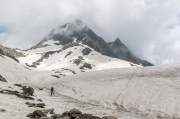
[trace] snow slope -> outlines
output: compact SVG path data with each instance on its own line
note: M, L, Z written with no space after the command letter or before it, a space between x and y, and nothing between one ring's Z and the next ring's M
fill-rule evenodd
M105 108L113 109L131 113L143 116L147 116L153 118L180 118L180 88L180 64L176 65L172 65L143 68L119 69L113 69L97 71L88 72L75 75L68 76L57 80L46 82L42 85L44 86L51 85L55 86L57 93L60 94L72 97L78 100L92 104L101 106Z
M4 57L0 56L0 74L9 82L7 83L0 82L0 89L10 89L14 90L21 91L19 88L12 85L16 83L21 83L22 85L33 86L35 90L35 101L40 98L47 104L46 108L54 108L56 112L61 113L65 111L73 108L77 108L81 110L86 113L91 113L98 116L102 116L113 115L121 119L145 119L168 118L166 119L175 118L180 118L180 108L179 110L180 104L180 78L180 64L172 65L168 65L151 67L127 68L121 68L98 70L87 72L81 73L60 78L52 77L55 72L51 70L30 70L25 67L24 66L5 56ZM2 113L0 118L5 119L13 118L16 119L22 118L26 119L26 115L31 112L39 108L30 108L25 105L26 101L13 96L9 95L0 94L0 107L8 111ZM56 95L53 97L49 97L49 90L51 86L54 86ZM44 88L44 90L40 91L39 88Z
M76 43L76 45L72 47L65 48L63 48L67 46L56 45L53 43L57 42L52 40L44 42L44 44L48 44L48 46L46 47L34 49L26 51L20 51L18 52L23 52L24 55L25 53L25 57L20 57L18 58L21 63L26 66L26 63L32 66L33 62L36 62L43 57L44 54L50 53L49 56L49 57L43 59L43 61L40 61L36 68L29 67L30 69L35 70L41 70L39 71L48 70L55 70L55 72L61 72L61 74L66 75L70 75L72 71L75 73L77 73L89 71L106 69L117 68L125 68L138 67L142 67L139 65L135 64L122 60L106 56L103 55L95 51L89 47L80 43ZM86 48L88 48L92 50L88 55L84 55L82 54L82 50ZM84 68L79 68L81 67L85 64L83 63L87 63L90 64L92 69ZM79 59L81 60L80 64L76 64L74 61L76 60ZM63 71L62 72L63 68L68 69L68 72Z
M46 109L53 108L55 109L55 112L60 114L64 112L72 109L75 108L79 109L85 113L90 113L97 116L104 116L113 115L119 117L123 117L120 119L123 119L127 117L139 117L136 115L132 115L134 114L123 112L118 111L120 110L108 109L104 108L104 107L93 105L89 103L83 102L75 99L68 96L58 94L58 92L56 92L55 96L51 97L50 96L49 90L52 85L47 83L57 79L57 78L51 76L52 73L53 75L53 71L35 71L27 69L27 68L11 59L5 56L0 56L0 75L1 75L7 80L7 84L6 82L0 82L0 92L2 89L6 89L14 91L15 90L21 92L22 92L21 88L15 86L14 84L20 84L28 86L32 86L34 88L35 92L34 96L35 100L33 101L28 100L24 100L13 95L0 94L0 110L3 109L7 111L3 112L0 112L0 119L29 119L25 116L35 110L40 109L42 108L29 107L25 104L26 102L37 103L38 103L37 99L42 99L43 101L46 105ZM39 88L43 88L43 90L39 90Z

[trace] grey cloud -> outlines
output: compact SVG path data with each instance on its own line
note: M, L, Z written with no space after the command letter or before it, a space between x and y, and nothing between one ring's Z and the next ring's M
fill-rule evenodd
M16 47L24 49L28 48L37 43L45 37L53 29L59 26L72 21L76 19L80 19L84 22L96 33L107 41L114 41L118 37L120 37L121 41L134 53L141 58L146 59L153 63L157 64L168 63L174 63L180 61L180 54L179 50L180 44L180 34L179 36L180 28L180 20L179 16L180 12L180 0L112 0L25 0L27 1L21 0L12 1L10 0L0 0L0 26L4 26L8 27L9 32L5 33L0 33L0 43L7 46L12 47Z

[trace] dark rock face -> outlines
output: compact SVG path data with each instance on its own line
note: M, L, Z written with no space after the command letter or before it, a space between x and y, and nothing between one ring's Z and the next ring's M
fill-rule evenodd
M141 60L141 59L137 57L130 51L129 50L120 40L118 37L114 42L110 42L109 45L110 49L112 50L115 55L115 57L121 59L137 64L142 64L144 66L152 66L154 65L150 63L145 60Z
M58 45L62 45L64 46L62 50L64 50L70 47L81 45L78 43L83 42L81 43L90 47L96 51L104 55L129 61L136 64L141 64L144 66L152 66L154 65L145 60L141 60L141 59L133 55L134 54L130 51L128 49L120 40L118 37L114 42L107 43L107 42L103 39L95 34L90 28L81 22L77 21L74 21L76 22L66 24L57 28L58 29L62 29L66 28L66 30L60 31L56 33L55 30L52 30L50 34L39 43L35 46L32 48L37 48L41 46L45 42L52 39L55 41L59 41L60 42L55 44ZM82 51L83 55L88 55L90 52L90 50L84 49L86 50ZM74 42L74 38L76 38L76 42Z
M5 82L7 82L5 78L3 78L0 74L0 81Z
M80 69L89 68L87 69L92 69L92 68L91 64L87 63L84 63L83 66L80 67Z
M82 54L84 55L88 55L92 50L90 48L86 48L82 50Z
M23 92L24 94L28 94L32 96L33 96L34 90L32 87L27 87L29 88L23 87Z

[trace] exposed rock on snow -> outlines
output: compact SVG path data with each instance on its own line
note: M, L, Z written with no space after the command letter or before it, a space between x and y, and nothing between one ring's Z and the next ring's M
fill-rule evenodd
M26 88L26 86L23 87L23 92L24 94L28 94L32 96L33 96L34 92L34 89L31 87Z
M35 103L26 102L25 104L27 104L29 108L30 107L34 107L45 108L45 104L43 103L39 103L35 104Z
M34 100L34 98L27 94L23 94L17 93L16 95L20 98L27 100Z
M1 90L0 93L2 94L15 95L16 95L20 92L16 91L13 91L5 89Z
M82 50L82 54L84 55L88 55L92 50L90 48L86 48Z
M0 112L6 112L7 110L0 108Z
M80 67L80 69L89 68L87 69L92 69L92 68L91 64L87 63L84 63L83 66Z
M38 118L43 117L47 117L47 115L40 110L38 110L34 111L34 112L27 115L27 117L32 118Z
M5 82L7 82L5 78L3 78L0 74L0 81Z
M24 87L20 84L13 84L18 87Z

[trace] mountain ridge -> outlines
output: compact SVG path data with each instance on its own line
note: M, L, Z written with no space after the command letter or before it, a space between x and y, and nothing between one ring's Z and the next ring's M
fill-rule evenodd
M81 43L90 47L96 51L104 55L120 59L127 61L129 61L136 64L141 64L144 66L153 66L153 64L145 60L143 60L134 55L120 40L118 37L114 42L107 42L102 38L97 35L86 25L81 21L79 20L77 20L71 23L67 23L52 30L49 35L44 38L38 44L34 46L27 50L31 50L34 49L49 46L47 45L43 45L43 43L49 40L53 40L59 42L55 44L58 45L65 45L74 42L79 42L77 43L83 42ZM77 39L76 40L76 41L73 40Z

